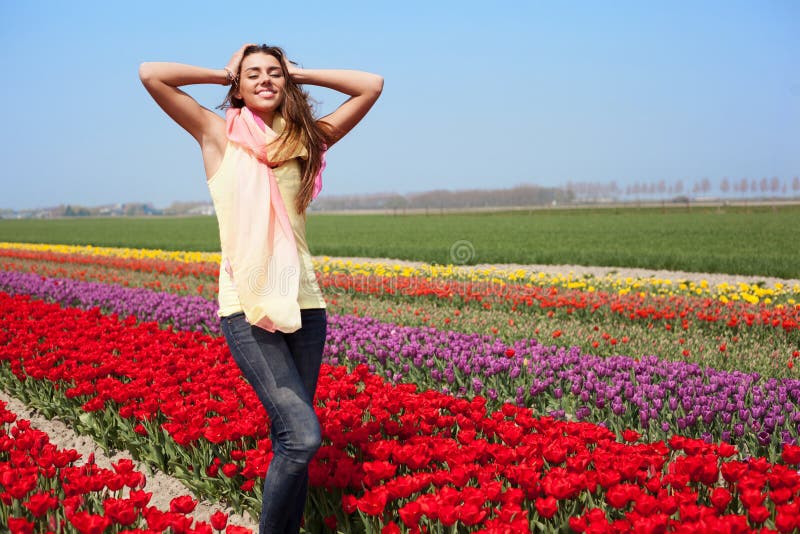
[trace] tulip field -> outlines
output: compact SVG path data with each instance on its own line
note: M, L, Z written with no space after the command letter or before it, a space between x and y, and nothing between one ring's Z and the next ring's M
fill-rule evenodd
M315 400L324 442L312 463L304 529L308 532L378 533L655 532L792 532L800 528L800 284L586 276L433 264L315 258L316 273L328 305L328 336ZM148 533L162 531L242 534L246 529L228 524L221 510L207 525L187 517L197 497L258 517L263 479L272 455L266 413L235 364L220 331L216 303L219 253L0 241L0 388L49 417L57 417L110 450L126 450L137 459L182 481L188 490L165 511L149 506L145 476L122 461L109 472L90 464L75 468L75 451L59 450L43 435L0 405L0 520L13 532Z
M4 424L1 432L3 457L0 463L1 482L3 487L3 523L11 532L58 531L70 525L78 532L103 532L111 528L145 521L153 530L162 531L172 526L174 530L187 531L194 521L185 515L193 510L197 503L189 494L171 500L169 512L147 505L152 495L143 489L146 484L146 475L135 470L130 460L122 460L113 465L113 470L99 468L91 457L80 467L73 465L79 454L74 450L60 450L50 443L46 434L31 427L28 421L17 420L17 416L0 403L0 421ZM205 531L212 532L211 527L222 529L227 526L227 515L218 511L211 518L211 526ZM227 532L244 534L245 529L229 526Z

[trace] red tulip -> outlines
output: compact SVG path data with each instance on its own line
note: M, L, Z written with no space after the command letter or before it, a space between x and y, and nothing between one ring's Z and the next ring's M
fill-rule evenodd
M59 500L52 495L52 490L47 493L37 493L30 496L28 501L24 503L24 506L30 510L35 517L39 517L46 513L49 510L54 509L58 506Z
M785 444L781 455L781 459L784 463L792 465L796 465L800 464L800 446L789 444Z
M170 501L170 512L176 512L182 514L187 514L192 512L196 508L198 501L187 495L176 497Z
M226 527L228 519L228 514L224 513L220 511L217 511L210 516L210 520L212 527L216 530L222 530Z
M720 512L724 511L732 499L730 492L726 489L721 487L717 487L712 491L710 499L715 508Z
M547 519L551 518L557 513L558 509L558 503L556 499L552 497L545 497L536 500L535 505L537 512L543 517Z
M84 510L67 516L67 518L72 525L82 534L102 534L105 529L109 527L112 523L111 519L107 517L94 514Z
M103 501L103 507L105 512L105 516L122 525L126 526L131 524L136 520L138 513L132 501L128 500L112 498L108 498Z
M33 534L34 530L34 523L24 518L8 517L8 527L11 534Z

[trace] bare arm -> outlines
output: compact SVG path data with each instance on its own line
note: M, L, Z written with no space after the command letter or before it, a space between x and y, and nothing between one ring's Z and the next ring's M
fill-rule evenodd
M332 130L328 145L329 147L343 137L359 123L377 100L383 90L383 78L378 75L361 71L351 70L337 70L303 69L295 68L287 62L290 74L296 83L323 86L350 95L349 99L339 106L335 111L319 120L328 124Z
M217 131L224 122L218 115L203 107L189 95L178 88L183 85L200 84L225 84L229 81L224 69L212 69L176 63L149 62L140 64L139 75L142 83L160 107L176 122L193 136L202 147Z
M226 85L231 81L226 71L237 72L245 48L250 45L244 44L232 57L227 67L223 69L211 69L176 63L142 63L139 69L140 79L147 90L162 109L176 122L193 136L200 145L207 177L211 177L220 166L226 143L226 134L225 121L213 112L203 107L178 87L183 85L198 84L215 84Z

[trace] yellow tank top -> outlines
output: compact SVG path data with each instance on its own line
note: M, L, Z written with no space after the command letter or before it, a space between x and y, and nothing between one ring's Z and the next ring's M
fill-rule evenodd
M273 169L281 196L288 214L297 247L301 270L298 302L300 309L317 308L326 308L326 303L318 285L311 255L307 244L305 230L305 214L299 215L295 208L295 199L300 187L301 169L298 158L293 158ZM234 158L230 157L233 151L244 150L234 143L228 142L220 168L207 182L215 209L219 227L223 228L232 223L234 172ZM218 297L219 307L218 316L222 317L243 311L233 282L223 265L220 265L219 288ZM222 254L223 262L227 256L224 243L222 243Z

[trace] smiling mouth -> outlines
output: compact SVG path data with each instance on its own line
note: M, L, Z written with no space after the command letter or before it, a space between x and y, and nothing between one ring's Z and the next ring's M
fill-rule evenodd
M268 90L261 90L256 93L258 96L267 97L275 96L277 93L276 91Z

